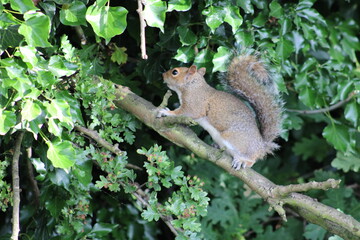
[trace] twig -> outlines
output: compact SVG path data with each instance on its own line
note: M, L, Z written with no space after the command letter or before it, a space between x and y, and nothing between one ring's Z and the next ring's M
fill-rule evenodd
M277 186L272 189L271 193L273 197L278 198L284 197L291 193L296 192L305 192L307 191L316 189L317 190L327 190L331 188L338 188L341 181L342 180L328 179L327 181L321 182L316 182L314 181L306 183L300 184L292 184L284 186L277 185Z
M99 135L96 131L85 128L81 126L75 126L74 129L88 136L92 139L94 140L100 145L106 149L117 155L121 156L125 154L124 152L119 149L117 144L113 145L102 138ZM125 165L127 166L126 167L139 170L141 170L143 169L135 165L129 163Z
M164 96L162 101L160 105L159 104L159 108L163 108L167 107L168 103L168 99L172 96L172 93L169 89Z
M347 98L331 106L325 108L313 110L304 110L290 109L286 109L286 111L291 112L295 112L303 114L315 114L327 112L334 110L340 107L351 100L353 96L359 94L360 92L359 90L354 90L356 91L351 92Z
M34 176L33 167L31 163L30 159L32 156L32 148L30 147L26 149L27 155L27 161L28 175L30 182L31 185L34 193L34 202L36 207L40 206L39 205L40 191L38 187L37 181L36 181Z
M19 236L20 228L19 214L20 212L20 191L19 164L19 159L21 152L21 145L24 134L24 131L20 131L18 134L15 144L14 155L13 154L12 167L12 173L13 195L14 193L13 199L13 203L12 224L12 234L11 239L13 240L17 240Z
M140 27L140 31L141 49L141 54L143 59L148 59L148 57L146 53L146 42L145 33L146 23L144 18L143 9L143 0L138 0L138 7L137 11L139 15Z
M137 187L136 191L132 193L141 203L144 206L149 207L150 205L147 200L147 194L139 187ZM170 220L166 217L164 215L160 214L160 217L163 221L168 227L175 236L178 236L178 230L171 224L171 220ZM125 186L125 183L121 182L120 184L123 186ZM138 184L133 184L136 186L138 186Z

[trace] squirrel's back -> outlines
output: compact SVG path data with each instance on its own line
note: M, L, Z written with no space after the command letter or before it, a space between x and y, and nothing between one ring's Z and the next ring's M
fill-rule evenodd
M274 84L268 72L263 65L255 56L249 55L235 57L231 62L228 68L227 76L227 80L231 88L238 94L245 98L253 106L259 120L261 133L267 148L268 154L279 146L272 142L278 137L281 132L281 107L275 95L275 89Z

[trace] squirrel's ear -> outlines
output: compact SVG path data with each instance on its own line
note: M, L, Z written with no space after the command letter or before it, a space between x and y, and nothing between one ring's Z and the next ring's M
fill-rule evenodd
M197 69L198 68L194 65L193 65L189 68L188 72L191 74L192 74L196 73Z
M204 76L206 72L206 68L205 67L201 67L203 68L198 69L198 73L202 75L203 76Z

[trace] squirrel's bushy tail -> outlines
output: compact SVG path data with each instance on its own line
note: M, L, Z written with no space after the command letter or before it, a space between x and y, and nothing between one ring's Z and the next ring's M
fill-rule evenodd
M244 97L254 108L261 126L261 131L264 141L267 146L267 151L270 152L278 147L278 145L272 142L278 137L281 132L281 112L282 112L280 104L277 102L274 84L263 64L254 56L249 55L234 57L229 66L227 79L229 83L230 87L232 87L234 91Z

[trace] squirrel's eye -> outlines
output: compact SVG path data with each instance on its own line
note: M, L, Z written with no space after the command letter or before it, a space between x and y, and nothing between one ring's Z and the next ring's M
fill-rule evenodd
M176 69L172 71L172 75L176 76L178 73L178 69L177 71Z

